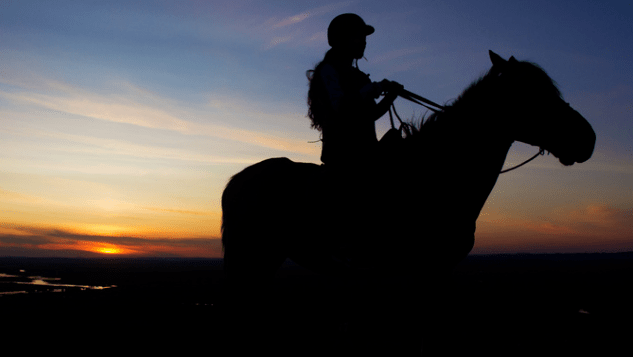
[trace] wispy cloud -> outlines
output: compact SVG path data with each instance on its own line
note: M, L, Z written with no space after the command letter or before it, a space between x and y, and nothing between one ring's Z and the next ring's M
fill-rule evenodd
M296 24L315 16L319 16L332 13L341 9L350 6L357 1L346 1L344 2L335 3L311 9L288 17L278 22L274 23L273 28L279 28L288 26Z
M574 227L580 233L598 233L602 232L606 233L610 231L620 233L617 235L630 236L630 232L633 232L633 209L629 208L625 209L616 207L610 205L598 203L592 203L584 207L561 213L558 219L565 222Z
M390 62L396 59L414 54L418 54L426 52L426 47L420 46L415 46L417 47L412 47L395 50L380 54L372 59L372 62L379 63L386 62Z
M265 47L265 49L269 49L289 41L293 39L293 35L288 35L284 36L279 36L273 37L270 41Z
M141 207L144 209L156 212L176 213L180 214L193 215L212 216L217 217L219 214L216 212L202 211L187 210L179 209L174 209L155 207Z
M184 149L154 145L143 144L139 144L117 139L103 138L92 136L79 135L47 131L33 131L29 134L35 136L42 138L51 138L60 140L66 143L76 143L81 145L77 146L67 145L69 146L50 149L57 151L63 151L69 153L85 153L105 155L112 157L116 155L121 156L128 156L142 158L175 160L182 161L191 161L200 163L213 164L231 163L244 164L252 163L253 158L238 158L231 156L225 156L210 154L205 154ZM113 174L117 172L109 167L108 171Z
M253 108L252 102L218 95L223 103L227 103L232 112L222 111L218 113L205 112L203 108L193 110L187 105L136 88L132 90L130 85L120 87L118 93L107 95L73 87L64 83L48 81L48 90L43 93L37 90L30 90L18 92L0 91L0 97L13 104L20 106L35 106L58 112L76 115L118 123L129 124L146 128L172 131L186 135L198 135L245 143L270 149L307 155L315 155L314 148L306 144L306 140L295 140L282 136L234 127L224 124L225 116L265 116L266 112ZM121 142L101 140L101 145L122 148ZM234 99L249 104L244 106L230 104ZM157 147L142 152L155 154L160 151ZM244 107L251 107L250 112L244 113ZM205 161L215 159L199 157L198 159ZM75 137L76 142L82 138ZM169 155L180 155L173 152ZM215 109L223 109L221 105ZM280 113L275 113L278 119ZM293 113L282 115L297 115Z
M149 239L129 236L108 236L80 234L65 230L24 226L9 225L0 221L0 255L16 255L17 252L22 253L17 255L46 256L59 256L60 252L66 252L65 255L76 256L93 256L110 252L115 252L120 255L147 256L213 257L222 257L221 239L213 238L153 238Z
M41 197L5 190L0 188L0 202L15 202L25 204L23 203L32 204L49 204L51 202Z
M403 72L418 68L425 68L430 61L428 57L423 56L427 49L422 46L416 46L389 51L371 58L371 62L375 64L388 64L388 68L384 69L386 70L385 75L389 76L399 72Z
M622 208L602 203L593 202L578 208L559 208L542 215L531 217L519 217L507 216L498 211L479 218L478 225L476 251L480 253L523 251L554 252L560 251L565 252L617 251L624 249L633 249L633 240L630 234L633 230L633 211L628 208Z
M303 23L309 19L326 15L332 15L357 2L355 1L346 1L326 5L310 9L287 17L280 20L273 18L266 21L265 31L268 35L267 42L263 49L269 50L281 44L293 42L297 43L310 44L318 40L322 40L325 38L324 33L321 29L315 33L315 31L306 26L298 29L297 25Z

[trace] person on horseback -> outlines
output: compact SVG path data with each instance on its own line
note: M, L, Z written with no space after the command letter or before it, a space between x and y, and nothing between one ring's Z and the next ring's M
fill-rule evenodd
M308 101L308 116L312 122L312 127L321 132L322 148L321 159L325 174L322 181L323 197L327 208L325 229L338 232L329 236L336 237L332 243L339 252L337 256L355 265L353 256L361 254L362 245L358 239L364 239L378 232L364 223L374 220L379 214L380 204L372 193L388 170L376 170L384 140L379 144L374 123L387 112L404 86L385 79L380 82L372 82L368 75L359 70L357 60L364 57L367 36L374 32L374 28L366 24L362 18L355 14L347 13L334 17L327 30L328 43L331 47L313 70L306 71L309 82ZM381 95L385 95L380 102L375 102ZM390 141L400 136L392 135Z
M400 84L385 79L380 82L372 82L368 75L359 70L357 60L363 58L366 45L366 37L374 32L374 28L366 24L360 16L350 13L339 15L332 20L327 31L328 44L332 47L327 52L323 60L312 70L307 71L307 76L310 82L308 94L308 116L312 122L312 127L320 131L322 136L322 150L321 161L327 167L352 173L370 167L377 153L378 142L375 127L375 121L384 115L403 88ZM383 99L377 104L375 100L384 94Z

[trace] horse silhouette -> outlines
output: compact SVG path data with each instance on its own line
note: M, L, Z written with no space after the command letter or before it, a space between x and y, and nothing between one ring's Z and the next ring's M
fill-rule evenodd
M490 51L491 69L467 88L454 102L420 123L407 125L405 138L386 148L375 163L375 175L362 182L346 182L319 165L294 162L286 158L271 158L248 167L231 178L222 195L224 267L233 303L243 306L264 288L287 258L315 272L341 280L383 279L407 281L397 296L407 296L407 304L416 304L417 294L404 286L442 279L472 250L477 219L496 182L512 142L517 141L536 146L554 155L565 166L584 162L592 156L597 137L590 124L564 100L552 79L536 64L511 58L506 60ZM364 187L361 194L345 194L351 183ZM404 329L391 337L403 338Z

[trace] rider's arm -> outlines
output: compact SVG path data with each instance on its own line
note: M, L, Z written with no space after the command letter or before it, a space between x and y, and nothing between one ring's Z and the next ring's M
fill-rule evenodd
M388 111L391 106L398 96L399 88L402 87L401 85L396 83L398 87L394 85L384 85L385 80L383 80L383 87L388 87L387 92L383 98L378 103L373 111L372 115L372 119L375 121L381 118Z
M397 87L403 87L397 83L386 80L379 82L372 82L363 87L356 96L352 95L346 95L341 88L336 70L328 64L324 64L321 70L321 77L325 86L332 108L335 112L340 113L350 109L357 112L363 110L367 113L361 117L368 117L373 121L377 120L385 114L397 96ZM374 99L379 97L383 91L387 92L384 98L377 104Z
M382 100L376 105L374 111L373 109L372 118L374 121L380 118L387 112L394 101L397 97L399 92L403 89L403 86L396 82L389 81L385 79L379 84L385 89L386 93Z
M374 82L369 83L365 86L357 93L345 93L341 87L339 80L339 75L333 67L328 64L323 64L321 71L321 77L328 95L328 98L335 112L340 113L347 110L357 111L363 109L374 107L376 104L374 99L379 97L383 91L383 87L380 83Z

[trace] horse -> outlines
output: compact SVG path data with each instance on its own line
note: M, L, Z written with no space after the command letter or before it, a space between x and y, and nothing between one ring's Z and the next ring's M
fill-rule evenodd
M507 61L490 50L491 68L462 92L452 103L418 123L405 123L403 138L383 149L375 161L375 174L364 182L347 182L328 171L327 166L292 161L287 158L272 158L247 167L229 180L222 197L222 238L226 278L234 292L233 299L246 299L267 284L287 258L321 275L349 281L375 278L379 275L387 280L399 277L406 284L446 276L473 248L477 219L498 178L512 143L516 141L535 146L552 154L565 166L587 161L593 154L596 134L587 120L564 100L555 83L538 64L509 57ZM348 194L356 184L363 188L360 194ZM400 296L411 294L401 291Z

